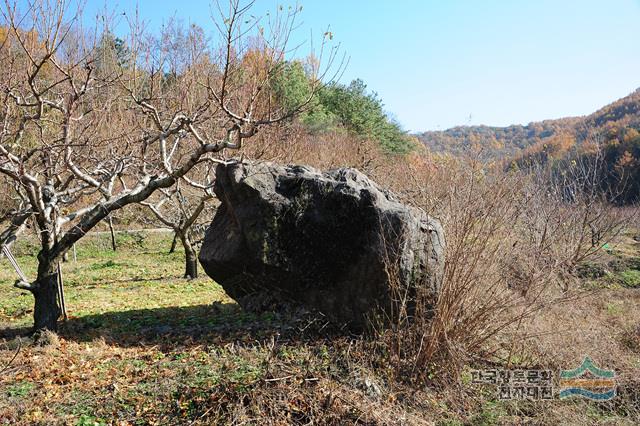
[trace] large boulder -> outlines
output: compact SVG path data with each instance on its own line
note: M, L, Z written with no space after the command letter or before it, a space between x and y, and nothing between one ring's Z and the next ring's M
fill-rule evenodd
M434 297L440 289L444 265L444 235L440 224L421 210L402 204L356 169L340 169L323 173L306 166L284 166L267 163L218 165L214 190L221 203L204 239L199 258L206 273L223 287L226 292L243 306L252 306L267 295L271 299L300 304L307 308L321 312L333 320L347 324L353 330L363 330L375 312L390 312L401 291L410 296L421 290Z

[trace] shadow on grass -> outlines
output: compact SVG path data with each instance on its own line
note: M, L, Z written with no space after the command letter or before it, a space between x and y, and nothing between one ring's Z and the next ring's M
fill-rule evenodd
M156 277L152 277L148 278L143 277L121 278L122 279L113 278L109 278L97 279L93 280L90 284L84 284L84 281L81 285L85 288L93 288L100 285L131 283L146 282L159 282L174 281L179 280L184 278L173 277L160 276Z
M17 337L21 337L29 335L31 332L31 327L12 327L4 327L0 328L0 339L6 340L8 341L13 339Z
M243 312L236 303L219 303L182 307L171 307L109 312L70 318L67 322L60 322L58 332L61 337L71 341L86 342L102 338L108 343L122 346L203 344L210 340L218 342L243 340L246 336L256 340L262 337L268 337L286 327L285 320L281 315L274 313L255 314ZM9 339L30 334L31 328L22 326L18 327L10 327L0 328L0 339Z
M66 340L84 342L102 338L109 344L127 347L146 345L168 348L212 344L220 345L235 342L255 343L266 342L276 337L280 340L311 341L324 340L336 335L336 329L320 318L304 314L265 312L257 314L243 311L236 303L217 303L212 304L183 307L172 307L111 312L74 318L60 324L59 334Z
M106 343L125 347L148 346L160 346L164 348L244 342L258 343L271 341L272 337L280 341L319 341L345 335L345 329L330 323L322 316L304 311L263 312L257 313L244 311L235 303L216 303L181 307L169 307L108 312L69 318L66 322L60 322L58 334L66 340L80 342L88 342L102 338ZM10 327L0 328L0 339L8 340L31 334L31 328L22 326Z
M270 313L254 314L244 312L234 303L217 303L213 304L182 307L171 307L110 312L73 318L59 325L59 333L64 339L81 342L103 338L108 343L126 347L145 345L178 346L207 344L209 342L223 343L251 338L256 339L269 336L280 328L278 315Z

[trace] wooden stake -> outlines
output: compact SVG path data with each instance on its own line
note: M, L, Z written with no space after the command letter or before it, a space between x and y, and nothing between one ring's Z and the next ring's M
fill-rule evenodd
M68 319L66 308L65 298L64 291L64 283L62 273L62 269L59 261L57 265L58 275L58 291L59 301L64 321L66 322Z

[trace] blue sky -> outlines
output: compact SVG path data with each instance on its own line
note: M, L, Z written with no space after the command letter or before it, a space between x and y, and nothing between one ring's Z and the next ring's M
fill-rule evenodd
M409 131L445 129L456 125L473 124L499 125L523 124L544 119L587 114L612 101L628 94L640 86L640 0L397 0L300 0L303 24L296 35L298 40L308 40L311 29L317 35L330 25L335 38L351 59L342 81L347 83L354 78L361 78L383 98L386 109ZM140 15L155 29L173 16L201 25L209 34L214 34L208 0L159 1L155 0L139 0ZM253 10L257 14L295 3L285 1L257 0ZM133 12L136 2L109 2L108 6L118 11ZM103 0L87 0L87 12L94 15L105 4Z

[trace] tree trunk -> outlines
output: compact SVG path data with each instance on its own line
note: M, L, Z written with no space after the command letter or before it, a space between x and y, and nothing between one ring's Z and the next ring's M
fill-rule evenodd
M196 279L198 276L197 257L194 252L194 254L186 257L186 267L185 274L184 278L189 279Z
M170 254L174 253L177 245L178 238L178 234L176 233L174 233L174 235L170 250L169 249L169 254Z
M58 274L57 263L55 260L47 258L40 254L37 280L32 291L35 299L34 316L34 331L45 330L57 331L57 322L61 312L58 296Z
M112 217L110 214L108 217L108 223L110 232L112 249L114 252L117 251L117 247L115 233L113 225Z
M197 263L198 265L197 255L195 250L188 236L184 235L181 235L180 238L184 247L186 264L184 278L187 279L193 279L197 278L198 274L198 270Z

